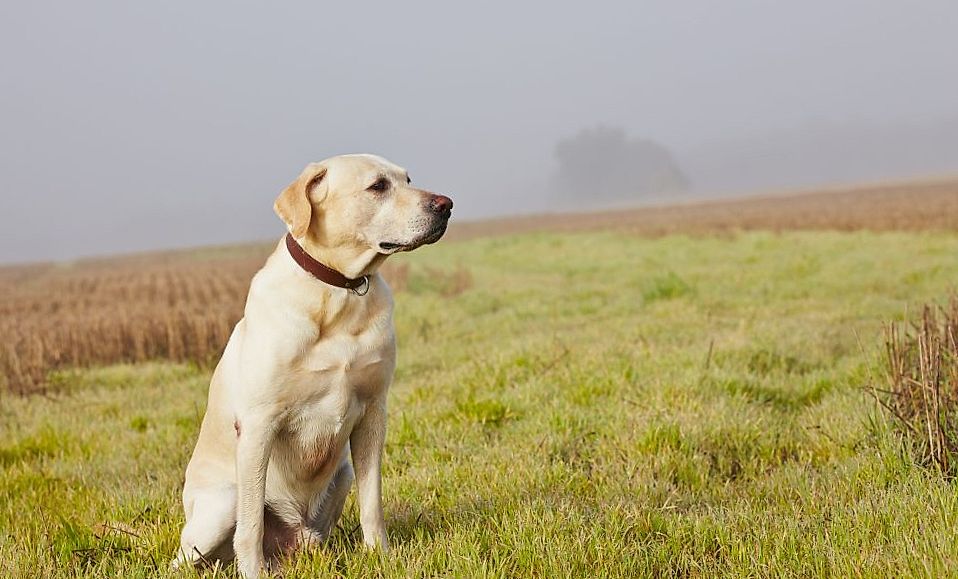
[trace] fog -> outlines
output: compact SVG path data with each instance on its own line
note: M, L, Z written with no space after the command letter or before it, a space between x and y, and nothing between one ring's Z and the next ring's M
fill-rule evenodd
M579 3L564 8L552 2L419 3L221 2L5 2L0 9L0 116L0 262L14 262L263 239L279 236L283 228L270 209L274 197L308 162L344 152L376 152L408 168L415 184L455 198L455 220L568 208L591 209L609 201L588 189L590 164L561 165L560 143L603 128L620 132L627 143L643 143L672 161L688 183L672 192L628 188L649 179L619 166L600 170L622 175L607 190L622 190L618 203L723 195L833 183L958 172L958 4L952 0L808 0L792 3L748 0L672 2L665 0Z

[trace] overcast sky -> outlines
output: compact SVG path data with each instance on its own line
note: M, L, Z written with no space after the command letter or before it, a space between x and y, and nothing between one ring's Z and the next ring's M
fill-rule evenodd
M310 161L345 152L377 152L410 169L415 184L453 196L457 218L503 215L548 207L542 188L555 169L553 150L557 140L598 124L622 127L634 136L657 141L694 164L729 142L741 143L823 126L905 126L921 138L922 130L958 119L958 3L953 0L740 0L581 2L566 8L555 2L129 2L49 2L34 0L0 5L0 116L0 263L269 238L283 231L271 208L273 197ZM695 187L708 190L710 176Z

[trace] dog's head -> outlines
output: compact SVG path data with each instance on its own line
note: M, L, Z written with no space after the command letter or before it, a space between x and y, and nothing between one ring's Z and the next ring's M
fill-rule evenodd
M334 250L351 250L361 253L391 254L412 249L438 241L445 232L453 204L452 199L413 187L406 170L380 157L362 154L333 157L307 166L298 179L288 186L275 201L274 209L297 240L305 240L311 245Z

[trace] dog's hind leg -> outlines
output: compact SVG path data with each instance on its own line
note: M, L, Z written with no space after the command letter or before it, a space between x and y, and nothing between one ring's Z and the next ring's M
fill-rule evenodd
M345 502L351 488L354 479L354 475L347 451L344 456L325 493L320 497L320 503L316 505L314 512L308 523L312 536L324 541L328 538L341 516Z
M179 552L172 564L174 568L190 565L199 566L212 565L218 562L227 562L233 559L232 537L236 524L236 509L237 493L234 485L220 488L213 488L191 491L186 501L187 521L182 532Z

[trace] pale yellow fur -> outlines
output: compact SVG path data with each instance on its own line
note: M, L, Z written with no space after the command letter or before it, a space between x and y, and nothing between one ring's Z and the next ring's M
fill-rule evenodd
M208 405L194 453L187 468L183 496L186 517L177 564L230 559L235 555L242 576L257 577L275 553L323 539L335 524L355 473L364 543L387 548L381 493L380 464L386 424L386 394L394 370L396 350L392 319L392 295L377 270L388 253L435 241L445 228L448 212L440 216L428 203L437 196L409 186L404 169L372 155L348 155L312 164L278 197L275 209L311 256L351 278L369 275L369 292L362 296L315 279L295 263L281 241L252 281L243 319L237 324L211 380ZM384 193L368 189L379 178L387 178L391 187ZM398 249L383 249L382 242L402 244Z

